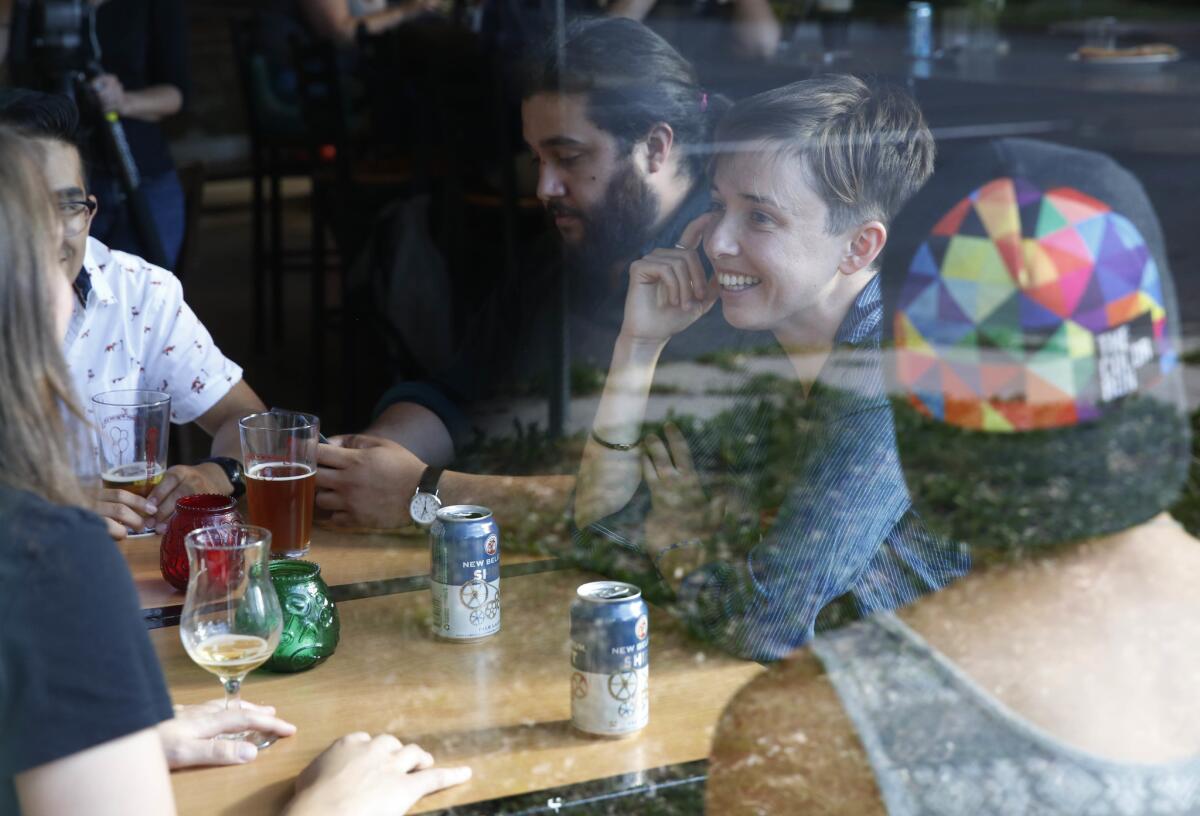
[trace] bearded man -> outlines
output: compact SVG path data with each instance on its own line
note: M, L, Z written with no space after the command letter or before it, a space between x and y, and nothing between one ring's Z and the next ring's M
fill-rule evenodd
M478 315L455 365L433 378L396 383L379 402L373 422L363 435L338 439L320 450L317 505L333 513L334 523L390 528L409 522L409 498L416 494L437 495L442 504L470 501L496 507L527 492L543 506L556 504L545 491L568 494L574 477L495 478L440 470L452 461L457 444L470 438L473 408L504 393L505 387L545 380L562 335L555 316L566 313L570 362L606 368L621 324L630 262L658 248L669 248L679 243L685 227L710 207L706 164L712 130L727 102L703 90L694 69L670 44L638 22L617 18L573 24L562 41L531 62L523 86L523 135L538 169L537 194L559 233L554 262L539 264L501 289L488 308ZM755 341L730 329L716 308L672 341L662 359L693 359L704 352L750 345Z

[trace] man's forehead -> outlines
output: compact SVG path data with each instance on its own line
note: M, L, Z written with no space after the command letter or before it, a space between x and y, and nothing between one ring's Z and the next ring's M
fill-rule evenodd
M531 145L547 147L573 145L579 146L593 143L604 138L605 134L588 117L587 96L580 94L538 93L526 99L522 105L524 137Z
M57 192L76 190L82 192L83 183L81 158L77 146L56 140L45 139L40 140L43 150L45 170L49 185Z

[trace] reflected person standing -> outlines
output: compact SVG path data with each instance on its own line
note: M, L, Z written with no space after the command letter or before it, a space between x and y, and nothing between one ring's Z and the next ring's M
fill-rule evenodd
M972 547L973 573L895 614L883 613L819 637L740 691L723 716L713 744L707 808L719 813L810 812L869 814L1194 814L1200 811L1200 707L1191 680L1200 669L1195 645L1200 638L1200 542L1170 517L1194 461L1182 381L1180 318L1159 225L1143 188L1130 173L1102 154L1017 138L981 144L945 166L896 222L903 242L884 264L900 456L914 505L933 528Z

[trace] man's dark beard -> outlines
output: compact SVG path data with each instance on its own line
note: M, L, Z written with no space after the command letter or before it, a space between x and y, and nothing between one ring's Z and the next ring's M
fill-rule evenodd
M600 204L586 212L571 211L581 216L583 224L583 238L575 245L564 245L564 253L571 273L579 284L587 289L593 286L610 287L617 281L627 265L635 259L649 239L659 211L658 198L636 171L632 160L627 159L611 180Z

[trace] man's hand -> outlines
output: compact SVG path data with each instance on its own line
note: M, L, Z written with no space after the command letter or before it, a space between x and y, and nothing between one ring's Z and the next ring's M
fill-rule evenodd
M330 520L334 525L390 530L410 525L409 505L426 465L403 446L391 441L363 435L332 437L329 444L317 446L318 462L316 508L331 513Z
M158 510L157 506L140 496L125 490L102 488L95 495L92 508L105 522L110 537L116 541L125 540L130 530L141 531L146 525L147 520L153 518Z
M146 501L151 505L156 506L157 512L153 514L156 531L160 534L166 533L167 523L174 511L177 500L185 496L200 494L217 494L227 496L232 495L233 487L224 471L218 464L207 462L196 466L176 465L166 471L160 484L156 486Z
M681 248L658 249L632 264L629 271L629 284L621 333L630 339L663 343L688 327L712 308L719 294L717 280L707 281L698 250L711 216L706 213L688 224L680 239Z
M126 92L120 80L116 75L106 73L98 76L92 80L92 87L98 97L104 112L114 112L121 116L126 114Z
M169 766L172 770L191 766L243 764L257 758L257 747L250 742L218 738L223 734L236 734L248 731L255 731L287 738L296 732L295 726L274 716L275 708L268 706L259 706L242 702L240 708L226 710L224 700L214 700L200 705L175 706L175 718L158 724L157 730Z
M425 795L467 781L472 774L469 767L434 768L434 758L416 744L403 744L393 736L385 734L374 737L358 731L335 742L301 772L296 781L297 795L285 812L289 816L316 814L323 816L400 816Z
M651 493L652 508L645 525L645 542L647 553L660 568L669 584L676 588L684 576L704 563L704 548L700 545L676 548L660 558L672 544L695 540L702 541L714 532L723 514L723 506L719 500L709 501L701 484L685 438L675 424L669 423L663 427L667 445L658 436L648 435L644 442L643 475Z

